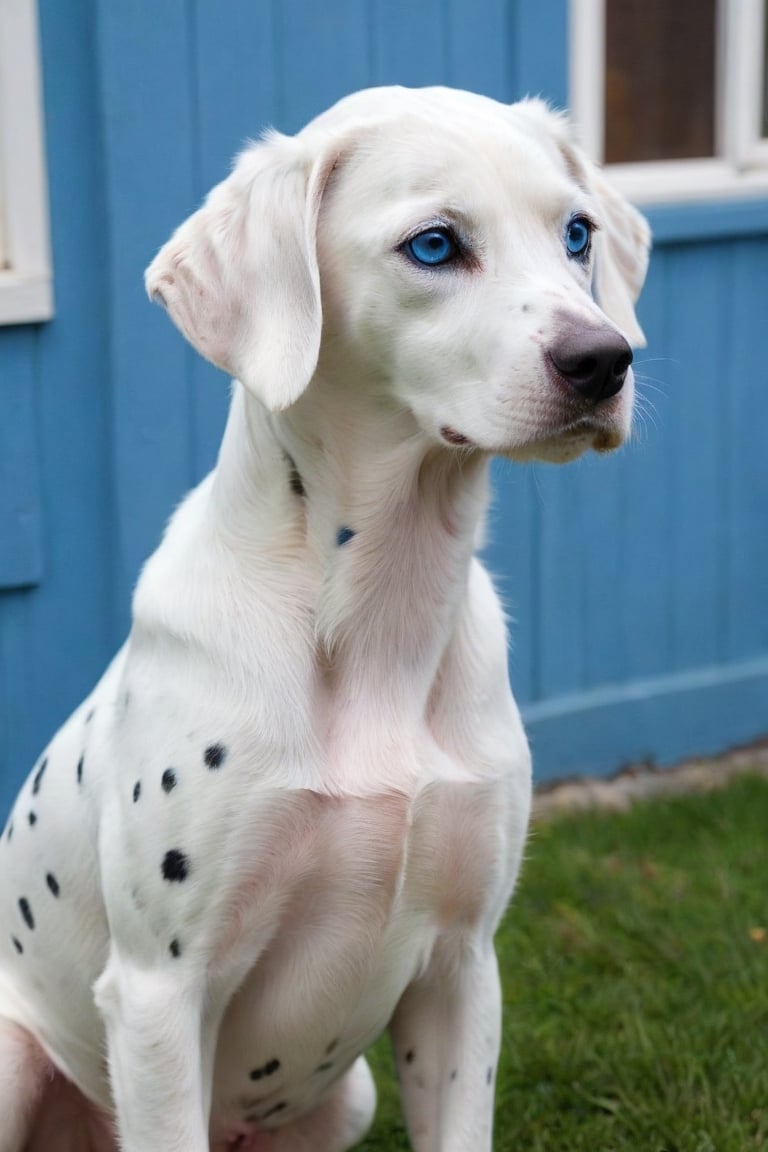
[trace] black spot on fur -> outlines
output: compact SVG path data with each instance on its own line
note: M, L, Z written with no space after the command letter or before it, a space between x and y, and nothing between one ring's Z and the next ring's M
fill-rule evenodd
M170 944L169 949L170 953L173 958L178 958L180 955L180 947L179 943L177 939L173 939Z
M289 471L289 485L292 492L299 497L305 496L305 491L302 479L293 459L286 451L284 455Z
M405 1055L405 1060L407 1064L411 1064L413 1061L415 1056L415 1052L413 1049L409 1049Z
M36 824L37 818L35 811L30 811L28 815L28 821L30 826L34 826Z
M356 534L354 530L346 526L343 526L338 530L336 540L337 546L341 547L348 543Z
M316 1073L326 1072L334 1067L333 1061L325 1061L319 1065L315 1070Z
M493 1071L492 1067L488 1067L487 1071L486 1082L489 1086L491 1084L493 1076Z
M51 873L46 874L46 882L49 889L54 896L58 898L60 894L60 887L56 877Z
M227 750L225 746L219 743L214 743L206 748L204 754L204 759L205 763L209 769L217 769L221 767L227 755Z
M141 793L141 781L137 781L134 786L133 793L133 800L135 804L139 800Z
M22 917L30 930L35 929L35 923L31 909L28 900L22 896L18 902Z
M280 1069L280 1062L277 1058L273 1058L261 1067L251 1070L250 1075L250 1079L256 1081L273 1074Z
M85 718L85 724L89 723L92 719L94 715L95 711L96 710L92 708L88 713Z
M77 777L78 785L82 783L83 774L84 766L84 755L80 756L77 766Z
M8 825L7 836L7 842L11 841L13 833L13 821L11 820Z
M48 761L46 756L42 761L33 779L32 789L32 793L36 795L38 793L42 779L46 770Z
M325 1054L330 1055L335 1049L338 1046L339 1040L338 1036L327 1046Z
M162 863L162 872L163 876L167 881L174 882L181 882L186 879L189 871L189 861L185 854L178 849L172 849L166 853Z
M11 939L16 950L18 954L22 954L24 950L22 945L18 939L14 935Z
M166 794L171 792L177 784L177 776L173 768L167 768L163 773L161 781L162 787Z
M451 1081L455 1081L457 1077L457 1069L453 1069L450 1075L450 1079Z
M289 476L289 482L292 493L299 497L304 497L306 494L303 482L301 476L296 467L292 464Z
M285 1101L280 1101L265 1112L262 1117L264 1120L282 1111L288 1107L288 1103Z

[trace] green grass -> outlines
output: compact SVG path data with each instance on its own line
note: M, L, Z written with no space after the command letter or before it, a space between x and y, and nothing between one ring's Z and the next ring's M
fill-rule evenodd
M503 1051L498 1076L495 1152L725 1152L768 1151L768 782L747 776L721 792L648 802L625 814L584 814L534 828L520 886L497 939L504 991ZM387 1044L381 1041L371 1055L381 1097L376 1123L361 1149L374 1152L408 1149Z

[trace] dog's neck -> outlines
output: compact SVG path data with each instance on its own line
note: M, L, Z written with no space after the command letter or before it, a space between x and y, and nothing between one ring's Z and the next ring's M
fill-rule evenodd
M237 525L238 537L249 531L264 545L278 543L313 572L313 607L319 654L331 691L359 713L362 698L375 701L382 716L392 707L422 713L466 589L471 558L477 545L488 497L488 461L484 455L430 444L409 413L371 398L364 389L342 388L316 379L304 397L287 412L270 415L240 387L235 396L218 468L219 513Z

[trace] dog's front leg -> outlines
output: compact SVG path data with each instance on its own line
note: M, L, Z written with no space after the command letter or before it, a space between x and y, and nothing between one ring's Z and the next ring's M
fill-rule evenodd
M425 973L406 990L392 1019L391 1030L407 1127L415 1152L490 1152L492 1141L495 1075L500 1045L501 997L497 962L492 942L473 942L439 948Z
M106 1023L110 1072L121 1152L209 1152L208 1129L210 1085L203 1083L209 1062L203 1049L203 991L198 982L178 970L143 968L119 958L114 948L107 966L95 987L96 1001Z

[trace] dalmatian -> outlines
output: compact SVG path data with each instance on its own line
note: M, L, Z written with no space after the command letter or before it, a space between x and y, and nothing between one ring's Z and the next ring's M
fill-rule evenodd
M492 456L559 463L617 448L630 434L634 389L631 346L643 342L633 307L646 274L648 225L573 144L567 120L536 99L507 106L482 96L441 88L381 88L352 94L291 138L271 131L241 154L232 172L160 250L146 272L147 289L193 346L236 381L216 469L182 502L137 583L130 636L95 688L47 746L21 789L0 841L0 1152L341 1152L361 1140L373 1118L376 1094L364 1052L389 1029L407 1128L415 1152L487 1152L491 1148L502 1001L493 938L518 876L529 817L532 761L508 679L506 617L480 559Z

